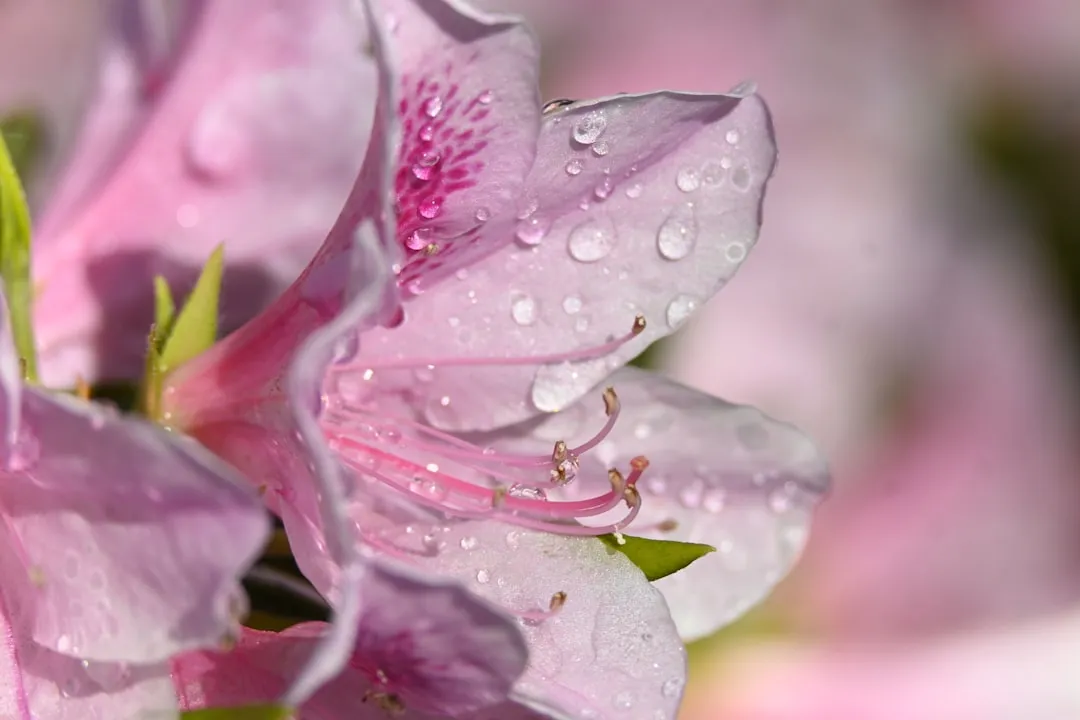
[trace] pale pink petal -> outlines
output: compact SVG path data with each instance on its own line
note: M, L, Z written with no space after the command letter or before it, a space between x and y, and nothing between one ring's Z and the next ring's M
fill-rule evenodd
M0 654L0 716L17 720L110 720L139 717L157 712L166 717L175 712L176 702L167 667L163 665L131 666L106 663L83 663L76 659L55 653L19 635L17 628L11 625L5 609L0 614L0 631L6 639Z
M41 289L35 317L43 350L44 376L52 383L70 382L75 372L96 376L128 376L139 372L152 305L151 277L160 272L173 281L179 293L188 287L215 245L225 241L230 270L225 279L223 308L225 328L237 326L292 281L324 237L359 168L375 99L373 67L361 50L364 27L347 3L330 0L285 5L267 1L240 5L216 0L207 2L165 85L110 175L74 214L42 225L35 270Z
M825 493L829 480L824 461L812 442L791 426L774 420L749 407L733 405L636 368L625 368L607 380L617 393L622 409L612 429L594 449L582 454L576 479L562 490L547 492L552 501L591 496L608 487L607 468L626 468L633 457L644 456L650 463L636 486L642 497L641 510L624 531L631 535L709 544L718 549L679 572L655 583L665 596L682 637L689 641L712 633L760 601L794 564L808 536L812 510ZM590 397L549 419L500 431L480 440L478 444L521 452L550 453L554 441L563 440L572 447L581 444L604 423L600 398ZM586 525L605 525L627 515L621 507L607 514L580 519Z
M80 125L92 101L98 77L97 70L107 27L110 4L104 0L91 0L71 6L61 0L44 0L30 3L4 3L0 8L0 77L0 117L18 113L29 113L41 120L44 133L43 153L28 178L23 178L35 216L53 187L76 143Z
M1080 614L1069 613L991 632L955 637L913 647L889 645L826 648L781 644L738 648L719 666L714 685L702 684L700 692L689 698L684 712L687 720L909 720L913 718L938 718L952 720L1022 719L1065 720L1080 715L1080 688L1075 681L1075 652L1080 640Z
M517 616L529 647L529 666L511 696L533 707L550 708L557 718L675 718L685 679L685 651L662 595L647 582L640 571L625 557L592 538L576 538L533 532L494 522L465 522L450 526L418 522L404 528L382 528L377 548L423 570L465 583L472 592ZM561 607L552 610L553 595L565 593Z
M700 96L663 93L586 102L545 118L534 167L521 200L526 218L492 218L505 241L497 251L451 278L420 287L424 293L407 301L402 326L370 332L356 370L374 369L377 384L391 399L409 387L411 401L434 426L457 430L487 429L567 406L654 340L674 330L734 273L757 237L763 189L772 169L774 153L767 111L757 95ZM630 336L637 314L645 318L648 327L636 337ZM418 369L429 375L418 388L414 371ZM629 341L602 347L621 337Z

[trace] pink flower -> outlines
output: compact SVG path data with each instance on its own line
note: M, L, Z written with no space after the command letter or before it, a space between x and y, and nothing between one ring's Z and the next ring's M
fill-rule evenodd
M524 670L527 654L521 632L502 613L478 601L456 583L435 583L374 565L364 576L365 604L359 619L359 630L345 671L302 705L302 718L329 718L385 717L385 711L401 706L417 711L458 716L504 701L511 687ZM246 630L237 649L224 654L211 652L191 653L173 662L173 677L182 708L223 707L275 701L287 685L318 650L317 643L326 633L325 623L304 623L279 634Z
M34 313L45 381L69 385L77 375L101 378L134 378L140 372L151 315L153 275L164 274L177 288L189 287L214 246L226 240L230 264L223 305L225 327L236 327L261 309L295 277L325 235L356 174L369 130L375 92L373 64L362 52L362 26L350 21L348 4L337 0L289 3L260 0L240 5L223 0L176 4L123 1L119 3L88 3L77 16L49 4L4 7L4 50L17 55L4 67L32 68L33 73L7 72L0 81L0 114L30 111L44 120L45 146L59 151L44 157L42 184L37 190L34 270L39 292ZM29 52L43 56L37 65L20 56Z
M638 371L616 369L679 324L735 271L757 237L762 194L775 160L768 115L760 98L744 88L729 95L655 94L540 107L536 93L537 44L519 23L438 2L380 2L373 42L382 65L373 143L345 208L316 258L272 308L170 378L163 400L169 420L245 471L284 520L298 562L317 588L340 606L359 592L367 555L457 581L522 621L531 661L510 697L554 713L591 712L595 716L673 717L684 679L683 637L698 637L729 621L763 596L791 565L805 539L810 510L826 488L827 474L812 444L789 426ZM653 588L627 559L588 537L625 529L637 535L712 543L720 551ZM611 376L616 391L589 391ZM336 632L348 636L348 612Z
M148 424L122 418L104 408L21 385L5 304L0 296L0 435L4 440L0 452L3 584L0 588L0 627L6 640L0 653L0 713L24 720L123 718L139 710L173 708L165 662L176 653L218 645L235 631L245 601L237 581L266 542L268 522L255 494L235 482L232 471L189 440L179 440Z

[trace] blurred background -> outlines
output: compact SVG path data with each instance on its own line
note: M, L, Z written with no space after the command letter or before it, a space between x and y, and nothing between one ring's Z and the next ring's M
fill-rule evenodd
M781 160L767 195L761 240L738 274L678 335L651 349L640 362L728 400L753 404L808 431L825 448L835 472L835 491L819 513L804 559L769 602L735 625L693 647L684 720L987 720L1068 720L1080 717L1080 355L1080 1L1067 0L482 0L483 7L524 13L542 38L544 98L578 98L665 88L717 92L752 79L773 109ZM51 39L0 62L38 66L40 74L0 83L2 127L20 158L43 157L29 191L38 203L73 145L94 64L77 60L92 54L100 16L88 0L62 24L39 12L22 31ZM36 101L55 119L45 153L39 128L12 108Z

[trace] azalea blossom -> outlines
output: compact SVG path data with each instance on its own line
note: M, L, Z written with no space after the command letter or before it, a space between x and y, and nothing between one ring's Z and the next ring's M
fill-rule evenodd
M212 248L227 241L230 263L224 286L223 322L228 330L251 317L292 281L318 247L354 180L369 131L375 95L373 63L363 52L363 24L350 21L354 11L340 0L287 3L258 0L238 5L227 0L187 3L131 0L80 2L77 14L62 3L7 3L0 11L0 58L10 70L0 74L0 117L29 117L40 126L41 155L28 174L35 219L34 278L38 288L35 315L43 377L50 385L72 385L77 378L131 379L140 375L153 302L152 278L160 273L179 291L189 287Z
M298 563L317 589L338 605L367 592L360 578L375 561L457 581L519 621L529 646L529 665L508 698L559 717L674 717L685 677L682 639L705 635L757 602L790 567L805 540L810 512L827 487L827 472L813 445L792 427L621 365L682 322L736 270L757 238L763 191L775 158L766 106L748 87L723 95L654 94L541 105L536 93L537 43L517 20L469 11L455 3L375 2L371 38L381 75L373 137L355 186L323 247L300 277L267 311L169 378L162 399L165 423L196 438L244 471L284 522ZM591 536L621 533L713 544L719 551L651 587L633 563ZM401 681L384 667L372 677L394 693Z
M4 300L0 295L0 421L3 483L1 489L3 581L0 585L0 624L7 640L0 658L0 715L21 720L113 719L149 709L172 710L174 699L166 662L178 653L221 645L237 632L246 601L237 581L263 546L269 529L266 515L254 493L234 479L234 472L191 440L173 437L143 421L123 418L104 407L22 385Z

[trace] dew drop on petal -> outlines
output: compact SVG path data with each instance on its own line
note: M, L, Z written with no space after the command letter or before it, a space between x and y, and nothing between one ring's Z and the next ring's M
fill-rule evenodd
M569 295L564 298L562 302L562 307L565 312L570 315L573 315L577 313L582 309L583 303L580 297L573 295Z
M520 542L521 533L516 530L511 530L506 533L505 540L508 546L515 548L519 546Z
M486 90L477 97L477 102L483 105L489 105L493 100L493 94L491 90Z
M735 145L739 142L740 138L740 134L737 130L733 129L728 131L725 136L726 141L728 144Z
M571 230L568 237L568 249L571 256L578 261L588 263L597 261L607 256L615 245L616 237L613 229L594 221L586 221Z
M465 536L460 539L459 543L460 547L464 550L470 551L476 548L480 544L477 538L473 536Z
M606 127L606 119L602 111L594 111L586 114L579 119L575 124L572 132L573 138L576 142L585 145L589 145L595 143Z
M742 192L746 192L749 188L751 184L751 173L749 168L746 164L742 164L733 170L731 176L731 183L734 188Z
M534 246L540 243L546 234L547 230L547 222L539 216L533 216L522 220L518 224L515 233L516 238L525 245Z
M594 189L594 194L597 199L600 200L606 199L610 194L612 189L612 181L608 178L604 178Z
M408 248L414 250L422 250L430 243L433 233L432 229L428 227L420 227L413 231L406 239L405 243Z
M421 201L418 211L421 216L427 219L434 219L441 213L441 204L435 197L428 197Z
M443 108L443 102L440 96L436 95L430 98L424 103L423 108L424 113L430 118L435 118L440 114Z
M700 185L701 180L699 171L695 168L691 167L684 167L677 172L676 179L676 184L679 190L689 193L698 189Z
M697 225L692 206L686 205L676 208L661 224L657 232L657 248L662 257L669 260L680 260L688 256L693 250L697 237Z
M666 310L666 321L671 329L676 329L684 323L697 308L699 303L699 299L691 295L685 294L677 294L668 304Z
M434 137L434 126L430 124L425 124L419 129L418 135L421 141L428 143L432 141Z
M484 569L479 569L476 574L476 579L478 583L482 584L486 584L490 582L490 573Z
M703 164L701 171L702 183L709 187L715 187L723 183L725 173L725 169L719 161L711 160Z
M643 186L639 183L635 183L626 188L625 194L628 198L635 199L640 197L643 191Z
M490 219L491 215L490 211L485 207L479 207L475 212L474 216L477 221L483 223Z
M746 245L740 242L734 242L727 245L724 252L727 260L732 263L740 263L747 257L747 250Z
M565 167L565 171L568 175L575 176L580 174L583 169L583 164L578 160L570 160Z
M513 293L511 296L511 316L515 323L522 326L532 325L537 320L537 303L531 296L521 293Z
M600 157L606 156L610 150L609 144L605 141L599 141L594 144L591 149L592 152L595 156Z

